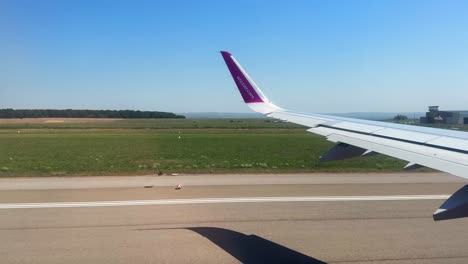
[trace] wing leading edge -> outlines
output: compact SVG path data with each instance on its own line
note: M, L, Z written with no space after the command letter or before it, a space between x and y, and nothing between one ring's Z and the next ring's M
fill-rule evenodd
M307 131L324 136L329 140L338 144L321 157L321 161L340 160L360 156L367 156L379 153L404 160L409 163L404 169L411 169L423 166L446 172L456 176L468 179L468 133L464 132L373 121L316 114L305 114L287 110L275 105L266 97L248 74L229 52L223 51L221 53L244 101L252 110L266 115L270 117L302 125L308 127ZM450 197L433 215L434 220L443 220L464 217L468 217L468 184Z

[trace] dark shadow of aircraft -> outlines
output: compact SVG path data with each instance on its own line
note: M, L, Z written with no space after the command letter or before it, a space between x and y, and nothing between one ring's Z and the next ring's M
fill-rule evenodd
M248 235L235 231L227 229L212 227L189 227L187 228L183 228L139 229L142 230L156 230L179 229L185 229L193 231L206 238L228 253L241 262L249 264L264 263L300 263L323 264L327 264L324 262L296 251L258 236L254 235Z

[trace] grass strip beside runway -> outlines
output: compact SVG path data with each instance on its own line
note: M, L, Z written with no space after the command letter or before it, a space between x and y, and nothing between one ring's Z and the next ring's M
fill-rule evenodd
M399 171L406 163L389 157L381 156L323 163L319 162L320 155L334 145L322 137L306 132L304 128L284 123L275 123L270 120L259 119L237 120L133 120L73 123L19 123L14 128L12 123L0 124L0 176L53 176L76 175L123 175L189 173L264 172L311 172L320 171L341 172Z

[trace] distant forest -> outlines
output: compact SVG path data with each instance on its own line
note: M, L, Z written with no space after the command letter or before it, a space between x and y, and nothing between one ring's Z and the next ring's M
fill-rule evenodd
M66 109L62 110L44 109L0 109L0 118L185 118L185 116L167 112L147 111L121 110L80 110Z

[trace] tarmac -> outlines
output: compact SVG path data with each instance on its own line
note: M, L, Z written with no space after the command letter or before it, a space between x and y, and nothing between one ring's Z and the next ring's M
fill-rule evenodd
M14 178L0 179L0 249L1 263L425 263L468 263L468 218L436 222L432 221L432 214L448 196L466 184L466 180L441 173L372 173L330 174L257 174L95 177L38 178ZM174 190L177 184L185 185L181 190Z

